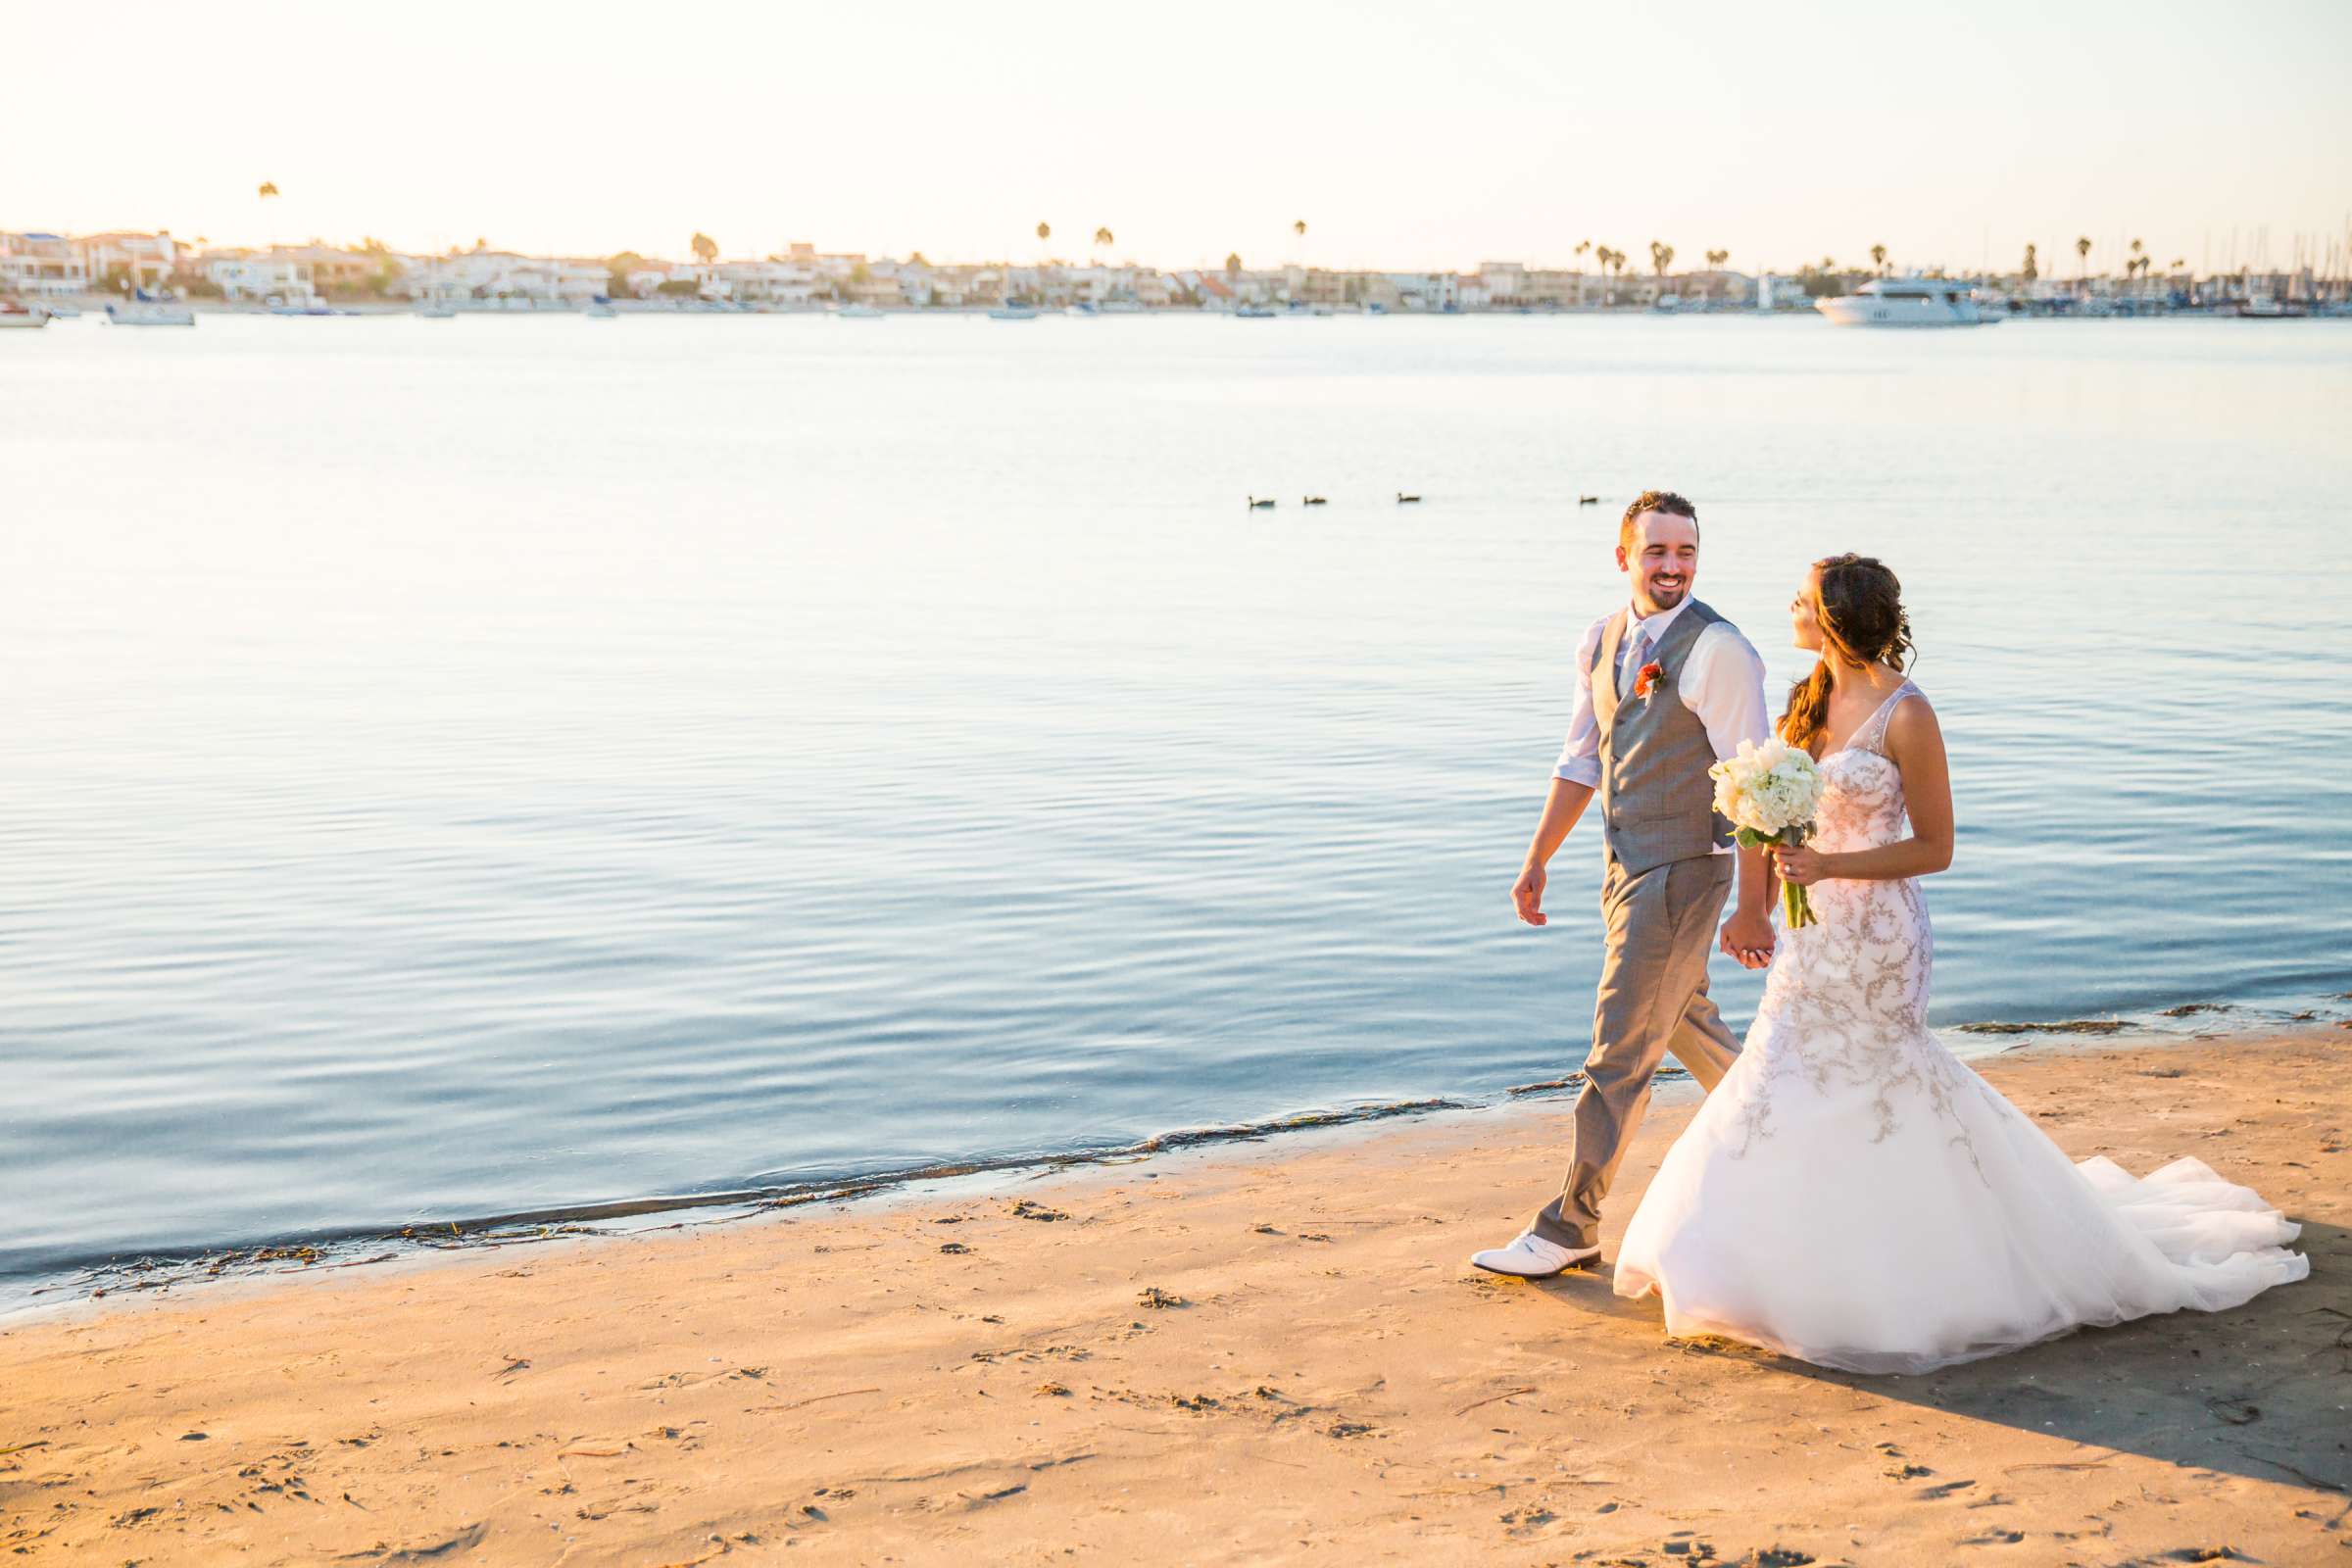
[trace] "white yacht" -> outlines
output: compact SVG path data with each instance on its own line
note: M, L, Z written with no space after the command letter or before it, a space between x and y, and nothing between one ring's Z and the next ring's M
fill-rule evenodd
M1964 282L1936 278L1871 279L1854 295L1816 299L1815 309L1836 324L1883 327L1939 327L1995 324L2001 318L1981 312L1971 287Z
M2296 301L2281 302L2271 294L2258 294L2238 303L2234 309L2238 318L2256 319L2277 319L2301 318L2308 314L2306 307Z
M0 299L0 328L38 328L46 326L50 318L50 312L42 305L26 306L15 300Z

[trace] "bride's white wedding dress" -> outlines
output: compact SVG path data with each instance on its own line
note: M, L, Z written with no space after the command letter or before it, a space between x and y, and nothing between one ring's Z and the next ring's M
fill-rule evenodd
M1927 1031L1933 936L1916 882L1830 880L1810 888L1818 924L1781 934L1757 1015L1736 1063L1671 1149L1631 1222L1614 1270L1619 1295L1661 1294L1669 1333L1734 1338L1825 1365L1865 1372L1917 1372L2029 1346L2075 1329L2185 1308L2220 1311L2310 1272L2307 1258L2283 1249L2300 1231L2255 1194L2185 1156L2138 1180L2104 1156L2078 1163ZM1882 748L1893 708L1917 690L1906 680L1846 747L1823 760L1826 786L1813 843L1831 854L1897 843L1906 833L1902 778Z

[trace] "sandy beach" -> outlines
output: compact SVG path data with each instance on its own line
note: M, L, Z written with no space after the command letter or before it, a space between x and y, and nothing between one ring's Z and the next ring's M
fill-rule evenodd
M2038 1044L1977 1064L2075 1157L2106 1152L2136 1172L2193 1153L2301 1220L2314 1275L2231 1314L2152 1319L1919 1379L1870 1379L1792 1364L1735 1345L1666 1341L1655 1303L1616 1299L1604 1269L1530 1285L1477 1274L1463 1255L1507 1238L1558 1175L1567 1100L1159 1156L1130 1164L703 1225L174 1290L74 1305L0 1330L0 1545L28 1563L519 1563L1242 1561L1926 1563L2352 1562L2351 1152L2339 1028L2175 1043ZM1620 1178L1608 1249L1695 1100L1664 1092Z

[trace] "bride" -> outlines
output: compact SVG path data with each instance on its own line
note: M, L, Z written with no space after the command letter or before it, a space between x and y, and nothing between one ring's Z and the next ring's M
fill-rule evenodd
M1627 1229L1614 1275L1621 1296L1661 1295L1669 1333L1733 1338L1824 1365L1871 1373L1917 1372L2013 1349L2073 1331L2183 1308L2222 1310L2309 1272L2308 1259L2282 1248L2300 1232L2256 1194L2184 1157L2137 1180L2105 1156L2074 1163L2028 1118L1941 1046L1927 1028L1933 936L1917 878L1950 864L1954 821L1942 739L1928 700L1902 672L1913 647L1894 573L1874 560L1846 554L1817 563L1791 607L1797 647L1820 652L1819 666L1792 690L1779 732L1820 759L1826 787L1811 842L1774 852L1781 876L1808 887L1819 923L1782 933L1745 1049L1670 1151Z

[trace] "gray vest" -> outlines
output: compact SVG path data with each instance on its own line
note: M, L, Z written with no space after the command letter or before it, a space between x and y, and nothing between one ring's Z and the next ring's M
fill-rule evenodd
M1645 698L1630 695L1620 699L1615 678L1619 649L1628 635L1628 612L1622 610L1608 621L1589 675L1598 727L1601 776L1599 799L1607 859L1634 876L1670 862L1708 856L1732 841L1732 824L1712 810L1713 785L1707 771L1717 759L1702 721L1680 698L1680 676L1690 653L1706 627L1725 619L1702 603L1691 600L1648 653L1646 662L1660 664L1664 675Z

